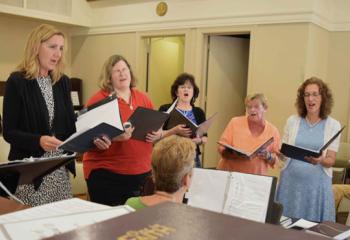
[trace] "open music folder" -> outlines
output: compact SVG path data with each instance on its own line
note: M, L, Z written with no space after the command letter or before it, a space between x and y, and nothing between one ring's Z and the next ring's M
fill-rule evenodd
M168 119L169 115L166 113L151 109L142 107L137 107L137 108L133 113L128 120L135 128L132 134L132 139L136 139L141 141L145 141L146 135L151 132L159 130L166 120Z
M97 137L106 136L111 139L123 133L124 130L119 111L118 101L115 94L100 101L82 110L82 114L78 116L76 123L76 127L77 131L73 134L58 147L67 151L76 152L82 153L94 147L93 140Z
M250 152L246 151L243 150L220 141L219 140L218 144L225 147L225 149L233 153L234 153L240 157L246 158L249 159L253 157L260 152L266 149L269 145L273 143L274 141L273 137L272 137L268 139L268 140L261 144L257 146L256 146L254 150Z
M70 155L64 155L55 157L37 158L29 158L21 160L10 161L2 164L0 164L0 180L7 188L11 193L15 192L18 185L23 184L29 184L33 183L36 189L40 186L41 180L44 176L52 172L58 168L65 165L74 160L76 156L74 153ZM6 196L7 194L0 189L0 195Z
M202 123L198 125L192 121L184 115L178 110L178 109L174 108L170 111L169 116L169 118L166 125L167 129L170 129L180 124L184 124L187 127L191 129L192 133L191 137L197 137L195 136L201 137L205 134L206 134L209 128L217 117L217 113L215 113L205 121Z
M344 125L337 133L318 150L316 151L292 145L285 143L282 144L280 152L284 155L290 158L302 161L309 163L305 158L306 157L320 157L323 151L336 139L337 139L345 127Z
M216 170L195 168L193 172L192 182L189 191L186 195L188 201L188 205L230 215L264 223L270 218L269 215L271 215L273 210L274 197L277 181L276 177L249 174Z

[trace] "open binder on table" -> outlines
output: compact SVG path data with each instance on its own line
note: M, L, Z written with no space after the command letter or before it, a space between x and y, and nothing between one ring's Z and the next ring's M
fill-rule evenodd
M345 127L344 125L328 142L317 151L296 146L287 144L285 143L282 144L280 152L287 157L295 159L309 163L305 158L306 157L320 157L323 151L338 137Z
M21 160L10 161L2 164L0 164L0 180L8 189L11 193L15 192L18 185L25 184L34 184L35 189L39 188L42 178L46 175L52 172L60 167L65 165L74 160L76 156L74 153L70 155L64 155L55 157L37 158L28 158ZM0 195L4 196L9 195L0 189Z
M76 127L77 131L73 134L58 147L67 151L76 152L82 153L90 149L94 146L93 143L94 138L103 136L104 135L108 136L111 139L123 133L124 132L124 128L120 117L118 101L115 94L114 94L82 110L76 122Z
M141 107L137 107L137 108L133 113L128 120L135 128L132 134L132 138L138 140L145 141L146 135L151 132L159 130L166 120L168 119L169 115L166 113L155 110L148 108Z
M191 137L197 137L195 136L201 137L205 134L206 134L209 128L217 117L217 113L215 113L205 121L198 125L185 116L184 114L175 107L177 102L177 99L169 108L169 109L165 112L169 114L169 118L167 122L166 123L166 129L170 129L180 124L186 125L186 127L190 128L192 133Z
M216 170L195 168L193 174L192 182L189 191L186 195L188 199L188 205L243 218L259 222L264 222L278 224L282 213L281 206L274 202L277 179L275 177L249 174Z
M243 150L232 146L230 145L219 141L218 144L225 147L225 149L231 152L236 154L241 157L245 158L249 158L253 157L260 152L266 149L269 145L273 143L274 141L273 136L266 141L260 145L256 147L253 151L249 152Z

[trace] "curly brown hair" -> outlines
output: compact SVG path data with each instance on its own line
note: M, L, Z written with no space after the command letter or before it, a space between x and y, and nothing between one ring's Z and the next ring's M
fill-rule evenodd
M312 84L316 84L319 88L319 92L321 96L321 103L319 116L321 119L325 119L330 114L334 103L333 96L330 89L327 84L320 79L316 77L311 77L303 82L301 86L298 88L297 97L295 104L297 110L300 117L306 117L307 113L307 110L305 105L304 94L305 89L308 85Z

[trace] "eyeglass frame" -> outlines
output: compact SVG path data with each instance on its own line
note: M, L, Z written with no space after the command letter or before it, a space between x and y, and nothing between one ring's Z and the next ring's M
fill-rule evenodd
M308 93L303 93L303 97L306 98L312 96L313 97L317 97L321 96L321 93L319 92L314 92L310 93L306 92Z

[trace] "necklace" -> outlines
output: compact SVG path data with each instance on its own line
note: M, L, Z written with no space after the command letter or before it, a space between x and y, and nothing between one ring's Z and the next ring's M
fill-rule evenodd
M132 99L133 101L132 96L132 94L130 93L129 107L132 111L134 109L132 103Z
M117 93L116 92L117 97L124 100L127 105L128 105L131 110L133 110L134 109L133 104L132 92L130 92L129 101L130 102L127 101L121 96Z
M306 116L305 118L306 122L309 127L312 128L316 126L322 119L320 117L316 122L312 123L310 121Z

